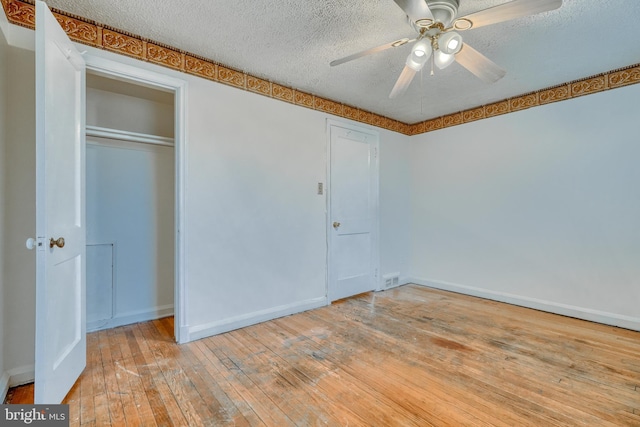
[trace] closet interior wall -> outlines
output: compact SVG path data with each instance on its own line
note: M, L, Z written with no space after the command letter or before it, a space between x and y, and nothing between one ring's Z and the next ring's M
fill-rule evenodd
M92 331L172 315L174 299L174 254L175 158L173 142L174 130L174 97L173 93L117 80L96 74L87 73L87 160L86 164L87 254L87 330Z

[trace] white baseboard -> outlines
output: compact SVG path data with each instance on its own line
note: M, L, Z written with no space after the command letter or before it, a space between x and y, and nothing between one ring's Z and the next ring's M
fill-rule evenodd
M26 365L3 372L0 378L0 390L2 399L1 400L3 403L9 389L10 388L33 382L35 378L35 367L32 363L31 365Z
M218 321L200 325L191 326L188 331L187 342L226 332L270 320L320 307L326 306L328 303L327 297L321 297L272 308L249 313L243 315L225 319Z
M414 278L410 278L409 282L428 287L474 296L497 301L557 314L637 331L640 331L640 318L575 306L517 295L502 292L498 292L480 288L435 280Z
M26 365L3 372L0 378L0 394L1 400L3 403L8 392L9 388L33 382L35 377L35 369L34 365Z
M26 365L16 368L12 369L8 371L9 379L9 387L13 387L29 383L34 381L35 375L35 366L32 364Z
M169 305L161 306L145 310L132 311L119 314L110 319L91 322L87 322L87 332L92 332L140 322L153 320L170 316L174 314L174 305Z

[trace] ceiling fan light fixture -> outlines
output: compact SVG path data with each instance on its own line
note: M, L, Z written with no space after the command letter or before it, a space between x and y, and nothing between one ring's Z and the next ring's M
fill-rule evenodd
M421 70L427 62L428 58L426 55L421 57L418 59L415 58L415 55L409 55L406 62L406 66L412 69L417 72Z
M439 36L438 42L438 46L440 50L444 53L449 55L458 53L462 46L462 37L458 33L454 31L450 31L443 34Z
M444 69L453 63L455 59L455 55L451 54L447 54L441 51L442 50L437 50L434 54L434 61L436 66L440 69Z
M412 49L412 54L417 56L418 57L426 56L430 55L432 48L430 44L431 43L428 43L426 39L423 39L416 43Z
M406 64L407 66L416 71L421 70L431 55L432 51L432 46L424 39L415 44L410 55L408 56Z
M418 34L413 40L401 39L332 61L329 65L334 66L385 50L406 44L416 42L406 59L406 63L389 96L394 98L404 93L417 73L423 69L425 64L431 59L431 74L433 75L435 66L441 69L445 68L455 61L464 68L487 83L493 83L504 77L506 71L464 42L459 32L470 29L499 23L556 9L563 5L563 0L506 0L500 5L480 10L458 18L459 0L393 0L406 15L408 22Z

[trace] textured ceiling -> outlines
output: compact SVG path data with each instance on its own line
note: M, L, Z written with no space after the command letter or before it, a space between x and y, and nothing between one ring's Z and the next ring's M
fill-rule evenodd
M397 99L389 99L388 95L403 67L411 47L407 45L375 54L334 67L328 65L332 60L405 37L413 38L415 33L402 10L391 0L83 0L46 0L48 6L198 55L261 78L408 123L414 123L635 64L640 63L640 0L565 0L560 9L529 17L463 32L464 41L506 70L506 77L493 84L486 84L456 63L432 76L427 69L418 74L405 94ZM506 0L460 0L459 16L504 3Z

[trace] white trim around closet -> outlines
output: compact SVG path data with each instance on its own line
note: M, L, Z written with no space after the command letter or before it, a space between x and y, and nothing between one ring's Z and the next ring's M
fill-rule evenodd
M102 51L95 54L86 54L85 59L88 70L103 76L140 84L149 87L162 89L174 93L175 137L175 216L176 220L175 229L175 285L174 312L175 338L177 342L182 343L189 341L188 323L186 294L185 269L186 234L185 229L186 207L185 197L186 187L186 163L187 152L186 148L187 134L186 123L187 89L188 85L185 80L167 75L158 73L136 66L129 65L101 57Z

